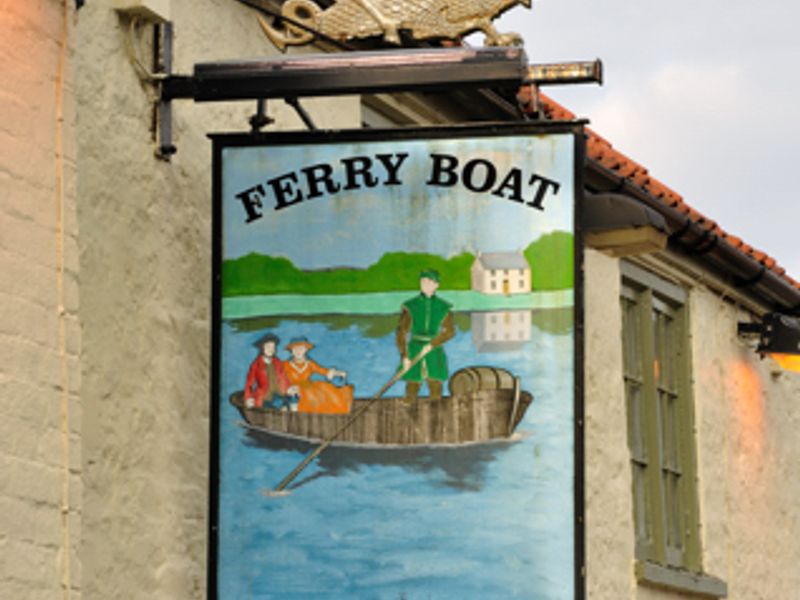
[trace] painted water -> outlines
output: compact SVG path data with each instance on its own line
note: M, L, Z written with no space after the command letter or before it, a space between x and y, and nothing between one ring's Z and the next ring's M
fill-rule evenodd
M520 440L459 448L362 450L329 448L292 483L287 497L271 498L264 495L303 459L309 446L280 442L242 428L240 414L227 402L231 393L242 389L249 364L257 353L251 342L269 330L285 341L303 335L316 345L309 355L323 366L345 369L358 397L370 397L394 374L399 362L394 340L395 316L318 315L223 321L220 420L219 598L226 599L340 598L406 600L526 598L536 600L573 598L573 332L571 308L502 313L457 313L457 336L445 345L451 372L470 365L498 366L513 371L535 398L518 430ZM399 383L388 394L403 395Z

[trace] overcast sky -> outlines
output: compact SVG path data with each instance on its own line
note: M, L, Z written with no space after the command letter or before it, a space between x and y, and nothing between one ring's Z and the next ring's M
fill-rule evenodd
M770 254L796 279L800 279L800 204L795 194L794 176L800 169L795 153L800 132L797 118L800 84L800 39L796 30L800 19L800 5L790 0L677 0L657 2L650 0L534 0L532 9L514 8L499 21L499 30L522 33L530 62L548 62L602 58L605 69L605 84L550 88L546 92L581 117L589 117L592 128L618 149L649 169L650 174L682 195L689 204L753 246Z

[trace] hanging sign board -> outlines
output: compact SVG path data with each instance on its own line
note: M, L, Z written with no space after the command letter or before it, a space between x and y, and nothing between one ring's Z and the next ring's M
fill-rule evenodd
M214 135L214 321L209 596L219 598L582 598L581 340L580 245L575 210L583 148L580 123L534 125L240 136Z

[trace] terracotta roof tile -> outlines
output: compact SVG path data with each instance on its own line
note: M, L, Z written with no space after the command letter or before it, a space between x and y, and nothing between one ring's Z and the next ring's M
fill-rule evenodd
M591 156L597 158L602 157L605 153L610 151L612 146L603 140L597 140L590 137L587 141L587 153Z
M730 245L735 248L739 248L743 245L743 241L739 238L730 234L723 234L723 237L726 241Z
M606 139L593 130L592 128L586 127L585 130L590 140L592 141L601 143L608 147L611 147L611 143Z
M631 175L631 179L638 187L645 188L650 181L649 173L648 173L647 169L638 169Z
M621 155L620 163L618 169L617 169L620 175L627 178L631 178L634 173L642 168L641 166L634 162L629 160L625 157Z
M656 179L650 178L644 189L653 196L660 199L666 199L671 192L671 190Z
M563 106L547 97L543 94L540 95L543 111L548 118L552 120L574 120L576 115ZM523 86L522 90L528 90L524 93L532 93L531 86Z
M715 222L685 203L682 196L651 176L645 167L613 148L610 142L588 127L585 130L587 136L586 147L588 158L617 173L667 205L688 216L692 221L723 239L735 249L759 262L776 275L794 287L800 290L800 283L788 275L784 269L778 265L775 259L745 243L742 239L725 231ZM542 109L545 115L551 120L574 120L576 115L544 94L540 94ZM526 86L521 89L518 98L525 109L530 105L532 94L530 87Z

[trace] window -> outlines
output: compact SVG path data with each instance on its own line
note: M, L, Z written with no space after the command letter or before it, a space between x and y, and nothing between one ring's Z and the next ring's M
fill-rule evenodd
M721 597L727 594L726 583L702 573L694 431L694 412L691 386L687 297L684 289L634 265L622 261L622 324L623 369L628 421L628 440L631 458L637 573L644 582Z
M622 295L624 374L628 420L628 440L631 454L637 558L700 572L700 559L693 431L693 412L689 375L688 338L684 290L624 262Z

